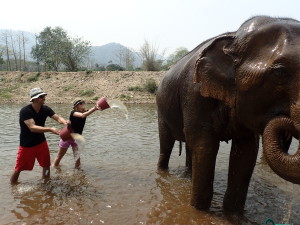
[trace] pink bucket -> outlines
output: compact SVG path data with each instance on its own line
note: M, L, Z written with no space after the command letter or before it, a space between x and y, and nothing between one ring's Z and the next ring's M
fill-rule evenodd
M101 110L106 110L104 109L110 108L110 107L105 98L106 97L101 97L97 102L97 106L101 108Z
M60 138L64 141L70 140L74 140L73 139L71 135L71 133L73 133L71 128L68 126L66 126L62 129L61 130L59 134Z

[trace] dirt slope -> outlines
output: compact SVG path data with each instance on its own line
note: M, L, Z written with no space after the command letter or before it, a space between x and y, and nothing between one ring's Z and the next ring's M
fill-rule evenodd
M9 102L18 103L24 103L29 102L29 89L36 87L40 87L48 94L46 102L49 103L71 103L74 98L80 97L85 99L89 102L93 102L103 95L109 99L118 99L127 103L155 103L155 95L140 89L143 89L149 78L155 79L157 86L166 72L149 72L113 71L97 71L89 73L84 71L82 72L44 72L40 73L34 72L16 72L0 72L0 103L5 103Z

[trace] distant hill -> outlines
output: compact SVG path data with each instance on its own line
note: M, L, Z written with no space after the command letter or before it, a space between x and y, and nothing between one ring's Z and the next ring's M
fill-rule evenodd
M92 46L91 49L90 65L94 67L96 63L97 64L101 66L105 66L111 63L118 64L119 64L117 54L122 50L127 49L126 47L118 43L110 43L100 46ZM33 46L34 46L36 42L34 33L30 32L23 31L26 41L26 51L27 59L32 60L31 54L31 50ZM19 34L20 35L22 31L10 30L4 29L0 29L0 47L5 45L5 41L2 37L6 32L9 36L9 41L10 39L10 33L12 33L13 38L15 41ZM134 63L135 67L140 67L141 65L141 60L136 52L132 52L135 58L135 62Z
M127 49L126 47L118 43L108 43L108 44L100 46L92 46L92 55L91 57L94 62L96 62L92 64L98 63L100 65L106 65L110 63L119 64L117 54ZM135 58L135 62L134 63L136 67L142 66L141 65L141 60L136 52L132 52L131 50L128 51L131 51Z

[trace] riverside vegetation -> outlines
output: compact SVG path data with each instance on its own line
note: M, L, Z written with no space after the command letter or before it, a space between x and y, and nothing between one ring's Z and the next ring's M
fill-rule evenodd
M53 103L71 104L74 98L83 98L88 102L93 103L100 97L104 96L108 99L118 99L125 103L155 103L155 92L160 81L164 75L165 71L154 72L144 71L92 71L70 72L29 72L11 71L4 72L0 72L0 103L25 103L29 101L29 91L31 88L38 87L42 88L47 94L46 104Z

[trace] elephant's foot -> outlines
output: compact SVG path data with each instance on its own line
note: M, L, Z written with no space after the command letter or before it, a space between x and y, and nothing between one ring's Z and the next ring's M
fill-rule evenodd
M202 201L198 202L191 200L191 206L197 209L197 210L201 210L204 211L209 210L211 203L211 201Z
M157 169L163 171L167 171L168 170L168 166L163 166L159 165L158 164Z
M246 199L246 197L239 197L235 195L231 195L226 193L224 197L223 204L223 210L228 213L239 213L239 214L244 212L244 208Z
M169 160L170 157L166 157L165 155L160 155L160 156L157 166L159 170L168 170Z
M212 199L212 194L209 194L208 192L200 196L198 194L194 196L192 194L191 202L191 206L192 206L198 210L208 210L210 208Z

